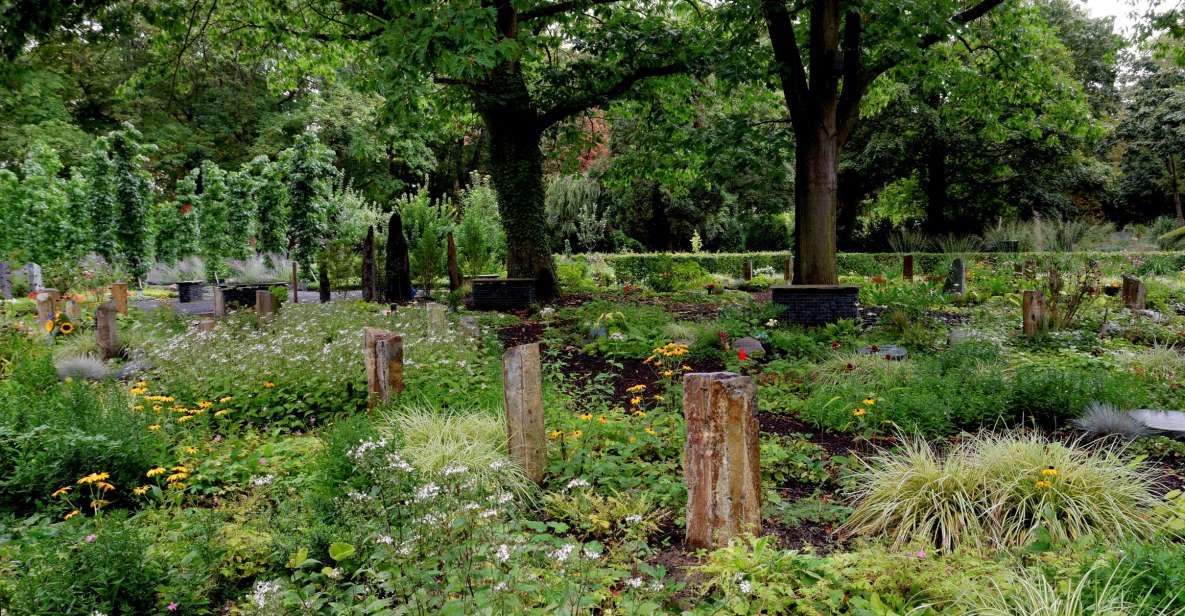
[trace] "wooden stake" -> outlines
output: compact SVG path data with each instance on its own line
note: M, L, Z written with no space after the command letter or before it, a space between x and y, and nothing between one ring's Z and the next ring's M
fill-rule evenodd
M270 290L256 290L255 305L257 316L261 318L269 317L275 313L274 299Z
M540 348L538 342L514 347L506 351L503 356L504 401L507 427L507 447L511 460L518 464L527 477L537 483L542 481L546 464L546 441L540 367Z
M743 267L742 274L744 280L748 281L752 280L753 274L753 263L751 259L745 259L743 263Z
M111 359L119 356L121 350L118 333L117 309L113 301L109 301L96 308L96 338L103 359Z
M794 262L793 257L788 257L784 259L783 268L783 279L785 283L790 283L793 278L793 270Z
M364 364L367 376L368 392L368 409L372 409L380 403L389 402L392 393L404 392L403 365L403 339L394 332L367 327L363 331Z
M1144 310L1146 307L1146 300L1147 290L1145 284L1137 277L1126 274L1122 276L1122 296L1125 307L1131 310Z
M903 279L909 281L913 281L914 277L914 256L911 254L906 254L902 256L903 262Z
M213 289L213 316L217 319L226 317L227 312L225 298L221 287L215 286Z
M290 282L292 303L295 304L299 303L299 293L297 271L298 266L296 261L293 261L291 267L291 275Z
M688 492L686 512L688 546L694 548L713 548L725 546L733 538L745 534L759 534L761 529L761 497L759 435L756 414L756 386L752 378L725 372L693 373L684 375L684 408L686 431L684 451L684 476Z
M1045 302L1043 293L1039 291L1027 290L1023 292L1022 301L1023 332L1026 337L1032 337L1038 334L1045 326L1046 315L1045 312Z
M126 283L122 282L111 283L110 290L111 297L116 309L119 314L128 315L128 287Z

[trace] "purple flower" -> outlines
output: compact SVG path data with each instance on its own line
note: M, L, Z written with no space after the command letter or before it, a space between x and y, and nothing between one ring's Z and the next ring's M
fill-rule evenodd
M179 606L176 602L170 602L167 606L167 610L171 612L173 612L177 611Z
M87 543L91 543L93 542L97 539L97 535L93 534L90 534L85 537L85 542Z

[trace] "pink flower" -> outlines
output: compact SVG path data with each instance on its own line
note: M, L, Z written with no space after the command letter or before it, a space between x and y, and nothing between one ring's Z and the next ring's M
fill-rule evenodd
M179 606L176 602L170 602L167 606L168 611L173 612L177 611Z
M924 549L919 549L917 553L916 552L916 557L920 559L924 559L926 556Z
M87 543L91 543L93 542L97 539L97 535L93 534L90 534L85 537L85 542Z

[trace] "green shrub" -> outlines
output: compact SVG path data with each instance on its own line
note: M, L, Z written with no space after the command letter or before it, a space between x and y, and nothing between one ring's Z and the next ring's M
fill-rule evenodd
M1051 441L1037 434L984 434L955 443L944 455L939 455L926 441L905 438L899 451L874 455L858 474L857 504L844 530L852 534L885 535L896 545L924 539L947 551L961 545L1003 548L1027 545L1036 541L1062 543L1076 540L1092 534L1108 538L1142 536L1155 531L1158 525L1153 509L1158 502L1151 494L1156 482L1151 470L1131 464L1118 449L1084 449Z
M1114 578L1114 584L1122 589L1124 596L1133 602L1141 602L1138 608L1130 610L1133 616L1150 616L1161 613L1160 609L1172 607L1178 615L1185 607L1185 548L1181 544L1164 541L1130 541L1120 545L1118 550L1111 554L1093 578L1093 583L1088 591L1092 596L1106 593L1105 580Z

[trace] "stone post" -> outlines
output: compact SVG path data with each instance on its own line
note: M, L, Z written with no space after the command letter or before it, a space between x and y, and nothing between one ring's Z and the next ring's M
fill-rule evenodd
M903 279L912 282L914 278L914 256L911 254L906 254L902 256L903 274Z
M6 262L0 262L0 299L12 299L11 269L9 264Z
M49 321L54 318L57 308L56 303L57 295L56 291L48 289L44 289L37 292L35 296L38 325L42 327Z
M23 267L28 285L30 291L36 291L43 288L43 280L42 269L39 264L30 262Z
M749 281L752 280L753 274L753 263L751 259L745 259L743 262L742 276L745 281Z
M519 466L526 477L537 483L542 481L546 464L546 441L542 393L539 343L515 346L503 354L504 400L507 430L507 449L511 460Z
M372 409L380 403L389 401L392 394L404 391L403 366L403 339L394 332L367 327L363 331L363 339L364 361L367 378L368 394L368 409Z
M270 290L256 290L255 301L255 307L258 318L264 318L272 316L275 312L274 298Z
M118 313L124 315L128 314L128 287L126 283L122 282L116 282L111 284L110 289L111 298Z
M75 299L68 299L64 305L63 312L70 321L76 324L81 320L82 313L81 312L81 308Z
M688 492L686 537L689 547L710 549L725 546L730 539L745 534L759 534L761 530L761 497L759 435L756 413L756 386L752 378L725 372L693 373L684 375L684 410L686 429L684 452L684 477Z
M783 264L783 281L788 284L793 280L793 270L794 262L793 257L785 257Z
M433 302L429 302L426 306L429 326L435 331L439 332L445 328L446 324L446 307L441 304Z
M1022 302L1023 332L1026 337L1033 337L1045 327L1046 316L1045 309L1045 301L1043 293L1039 291L1029 290L1023 291Z
M945 287L945 291L951 293L961 296L965 293L966 287L966 274L964 260L960 257L952 262L951 267Z
M412 299L410 271L410 263L408 253L408 244L404 235L400 215L396 210L389 219L386 252L386 268L385 301L390 302L404 301Z
M1122 296L1125 307L1131 310L1143 310L1146 306L1146 300L1147 290L1145 284L1137 277L1126 274L1122 276Z
M213 314L214 318L224 318L227 313L225 298L223 290L220 286L215 286L213 289Z
M117 357L120 353L120 345L118 334L117 310L113 301L109 301L96 308L96 337L103 359L111 359Z

